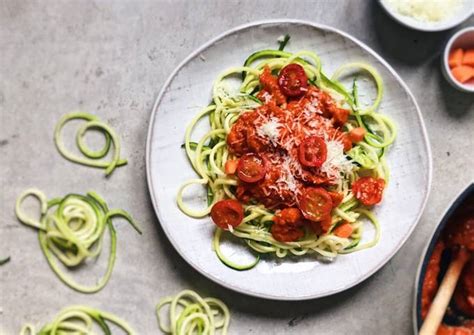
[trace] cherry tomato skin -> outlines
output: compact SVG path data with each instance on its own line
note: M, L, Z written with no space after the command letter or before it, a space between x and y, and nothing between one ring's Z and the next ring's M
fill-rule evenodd
M242 206L237 200L231 199L227 199L225 200L221 200L214 204L211 210L211 217L213 221L216 225L222 229L228 230L230 225L232 227L237 227L242 222L244 215L244 211Z
M366 206L370 206L374 205L378 203L382 200L383 191L385 186L385 181L380 178L366 177L362 177L353 183L352 187L352 191L354 195L362 204Z
M265 161L257 154L250 153L242 156L239 160L237 167L237 175L242 182L252 183L257 182L261 180L265 177L266 171Z
M299 206L305 218L312 221L321 221L325 219L330 218L331 211L333 207L332 199L329 193L323 188L306 188L303 192L301 197Z
M283 242L291 242L296 241L304 236L304 232L301 228L289 225L284 225L276 224L276 223L272 225L271 229L271 233L274 238L278 241Z
M301 65L292 63L288 65L281 69L278 79L278 84L283 94L288 97L293 98L299 97L303 95L307 92L308 86L308 79L305 72L303 67Z
M319 167L323 165L327 158L327 147L325 141L321 138L316 136L312 136L304 139L299 146L298 151L298 157L301 164L307 167Z

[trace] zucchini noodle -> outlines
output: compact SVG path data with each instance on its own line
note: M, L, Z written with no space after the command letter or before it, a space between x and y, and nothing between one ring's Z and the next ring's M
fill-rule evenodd
M353 165L352 171L344 173L342 180L330 188L334 191L342 193L344 197L340 205L332 211L332 225L328 232L318 236L311 229L306 229L304 237L294 242L280 242L274 239L270 231L275 212L259 204L244 205L244 219L242 223L228 232L241 239L252 249L259 254L273 254L281 258L292 255L299 256L314 254L333 259L339 254L344 254L369 248L377 244L380 238L380 226L374 215L356 199L351 189L352 182L363 176L371 176L384 179L388 184L389 173L385 158L388 147L394 142L397 133L395 125L388 117L377 113L383 96L383 84L381 76L375 68L362 62L343 64L331 77L323 73L320 58L314 52L305 50L295 53L279 50L260 50L249 56L242 67L234 67L226 70L216 78L212 91L212 102L192 119L185 132L184 147L188 158L198 177L185 182L177 192L177 206L187 215L194 218L203 218L209 214L213 205L222 199L235 198L235 187L238 183L236 176L228 176L223 172L227 160L237 158L228 151L226 140L232 126L240 115L254 109L262 104L254 95L260 88L259 76L267 65L274 73L291 63L297 63L302 66L310 83L334 97L340 107L350 108L351 113L347 122L342 128L346 131L362 126L366 131L365 138L346 153L346 157ZM354 76L352 91L348 90L338 79L351 73L356 75L361 72L367 72L374 82L377 93L375 99L368 108L360 108L357 80ZM200 209L190 209L183 199L183 192L190 185L204 186L207 190L207 206ZM238 265L223 256L219 247L222 231L217 229L213 239L213 247L219 258L227 265L238 270L251 268L257 264ZM198 124L205 119L209 120L210 130L194 143L191 135ZM374 238L369 242L360 244L363 234L363 219L367 220L375 229ZM353 231L349 238L342 238L335 235L333 230L345 221L352 225ZM228 79L241 76L242 80L239 90L231 91Z
M72 112L61 117L54 131L54 139L57 149L63 157L69 160L89 167L104 168L106 176L109 176L116 168L127 164L127 160L120 158L120 141L114 130L95 116L84 112ZM76 155L67 150L62 139L62 130L66 123L77 119L86 121L78 130L76 136L76 144L79 150L85 157L85 158ZM97 130L103 134L105 139L105 146L99 150L95 151L89 148L86 144L84 138L88 130ZM114 149L111 162L100 160L107 155L111 148L112 145Z
M12 259L9 257L5 257L7 258L0 259L0 266L3 265L4 265L10 261Z
M15 212L19 221L38 230L40 246L51 268L64 283L73 289L83 293L94 293L102 289L107 283L111 276L116 257L116 232L112 224L112 219L118 217L125 219L141 234L140 230L132 218L126 211L119 209L109 209L105 201L94 192L90 192L85 195L69 194L62 198L55 198L48 201L44 193L36 189L27 189L18 197L15 208ZM83 264L88 258L97 258L102 250L104 234L108 228L110 238L110 250L106 272L96 285L90 286L79 284L66 275L60 267L58 261L68 268L73 268ZM24 200L29 197L34 197L39 201L41 210L39 219L33 219L23 212L22 207Z
M213 248L216 253L216 254L221 261L226 265L233 269L241 271L250 269L257 265L260 259L260 256L257 256L254 261L248 264L242 265L236 263L227 258L222 252L220 246L220 241L223 230L219 228L218 227L215 231L213 239Z
M133 335L137 334L125 321L112 314L96 309L80 305L68 307L59 312L57 316L52 321L41 328L38 334L41 335L59 335L76 334L91 335L98 334L94 328L98 328L106 335L111 335L112 332L107 322L109 322L117 326L128 335ZM22 327L19 335L32 335L36 334L35 328L32 324L27 324Z
M161 300L156 307L156 313L160 329L163 333L175 335L190 335L194 334L205 335L212 335L219 331L222 335L226 335L230 319L230 314L226 305L220 300L213 298L203 298L193 291L189 290L185 290L172 297L167 297ZM169 304L168 320L164 322L161 314L161 310Z

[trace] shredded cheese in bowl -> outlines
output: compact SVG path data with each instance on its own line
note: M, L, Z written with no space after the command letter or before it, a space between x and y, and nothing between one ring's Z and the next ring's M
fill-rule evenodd
M417 20L425 22L439 22L448 19L458 12L462 7L464 0L384 0L385 3L401 15L410 17Z

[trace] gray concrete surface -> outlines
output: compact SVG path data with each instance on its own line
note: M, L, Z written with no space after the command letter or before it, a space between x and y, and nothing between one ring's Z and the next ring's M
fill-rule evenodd
M52 317L60 308L73 303L84 303L111 311L125 318L141 334L159 334L153 308L160 297L188 288L223 299L232 311L231 334L410 334L413 284L419 257L426 240L448 203L474 176L474 97L451 89L440 74L440 52L444 42L455 30L439 33L423 33L411 31L393 22L374 1L357 0L317 1L260 0L242 1L52 1L0 0L0 179L0 256L11 255L11 262L0 268L0 333L15 334L26 321L41 325ZM330 25L350 33L376 50L396 69L412 90L421 107L431 141L434 163L433 186L429 202L421 221L408 242L382 270L357 287L328 298L297 303L266 301L237 294L215 284L198 274L179 257L162 232L151 207L146 185L144 152L147 126L153 102L162 84L173 69L187 54L210 38L234 26L255 20L281 17L305 19ZM20 192L31 185L44 190L50 197L93 189L105 196L111 206L128 209L141 224L144 234L139 236L123 222L118 223L118 257L112 279L105 289L94 295L80 295L61 283L49 269L39 248L35 231L19 224L13 213L14 202ZM54 124L63 113L79 108L97 114L116 128L122 138L123 154L131 161L127 167L118 169L108 181L102 172L70 163L59 156L52 142ZM474 24L473 17L463 26ZM84 268L79 275L86 275Z

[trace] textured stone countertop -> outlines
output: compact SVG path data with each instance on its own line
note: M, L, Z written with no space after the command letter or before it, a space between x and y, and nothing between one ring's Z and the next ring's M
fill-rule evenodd
M447 38L460 28L440 33L426 33L411 31L397 24L385 14L376 1L363 0L309 1L270 0L234 1L217 0L185 1L44 1L0 0L0 256L11 255L11 261L0 268L0 333L17 334L24 323L31 322L39 326L49 320L64 306L81 303L103 308L123 317L141 334L159 334L153 308L161 297L188 288L223 299L232 311L230 334L410 334L412 330L413 285L420 254L430 233L451 200L474 176L474 96L460 93L450 87L440 73L440 53ZM434 171L431 195L421 221L405 245L387 265L363 283L345 292L326 298L302 302L277 302L248 297L228 290L204 278L184 262L171 246L157 222L147 191L144 156L148 122L154 100L168 75L192 50L223 31L244 23L269 18L292 18L309 20L335 27L351 34L371 47L389 62L407 83L420 105L431 141ZM111 281L101 292L91 295L79 294L64 286L50 270L40 250L36 232L18 223L13 212L15 200L21 191L32 186L42 189L50 197L93 189L104 195L111 206L128 209L141 224L144 234L140 237L124 222L118 222L118 257ZM77 109L95 113L115 128L122 138L124 155L129 159L129 166L116 170L108 181L100 171L72 164L59 156L52 142L53 129L59 117L66 112ZM463 26L474 25L472 16Z

